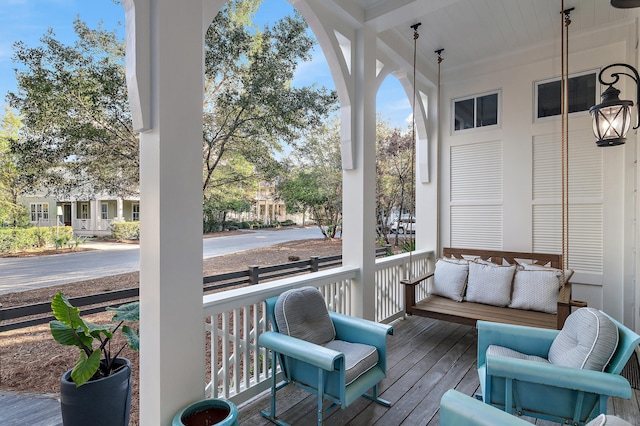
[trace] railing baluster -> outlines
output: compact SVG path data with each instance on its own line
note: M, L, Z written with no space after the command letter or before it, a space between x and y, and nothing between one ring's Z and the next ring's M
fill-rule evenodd
M271 365L269 355L266 350L257 345L258 335L265 330L266 322L263 301L267 298L275 296L288 289L312 286L319 288L331 310L351 316L352 285L358 273L358 269L352 267L330 268L317 273L291 277L256 285L205 295L203 299L205 318L211 317L211 368L212 382L207 389L211 389L212 396L228 398L237 403L243 402L269 388L271 374L277 373L276 366ZM399 280L409 271L408 254L403 254L376 260L375 285L376 321L388 321L403 315L404 289ZM428 251L413 252L412 269L417 272L426 272L433 264L433 253Z

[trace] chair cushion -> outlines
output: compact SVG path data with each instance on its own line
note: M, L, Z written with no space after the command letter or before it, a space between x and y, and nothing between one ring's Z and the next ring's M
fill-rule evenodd
M610 415L601 414L585 425L586 426L631 426L631 424L624 420L618 417Z
M562 329L554 340L549 351L548 359L553 364L576 368L603 371L613 355L618 345L618 329L611 319L601 312L593 308L581 308L570 314Z
M532 355L528 355L505 347L494 345L489 345L486 354L506 357L519 359L532 361L546 363L550 363L547 359L540 357Z
M378 354L377 349L373 346L357 343L353 343L340 340L333 340L322 346L335 350L344 354L345 358L345 373L346 379L344 384L348 385L372 368L378 363Z
M304 287L299 289L288 290L280 295L274 308L274 313L278 330L281 333L320 345L324 345L335 338L335 329L329 314L323 297L319 290L313 287Z
M517 265L501 266L493 264L482 264L474 261L469 263L469 273L465 301L481 303L498 306L507 306L511 300L511 288L514 275Z
M557 314L557 302L560 288L561 276L560 271L546 270L525 270L517 270L514 278L512 300L508 307L519 309L539 311L553 314Z
M469 264L467 260L446 259L442 258L437 261L435 267L433 283L430 289L430 293L448 298L460 302L463 300L469 268Z

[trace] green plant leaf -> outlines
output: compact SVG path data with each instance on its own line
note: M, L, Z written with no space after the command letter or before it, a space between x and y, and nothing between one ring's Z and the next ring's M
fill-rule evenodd
M55 341L63 345L76 346L83 350L84 346L91 348L92 346L93 338L85 333L85 332L82 328L74 329L62 322L54 320L50 322L50 327L51 333Z
M101 354L101 350L94 350L88 358L85 353L81 351L80 355L72 371L71 376L77 388L87 382L90 378L94 376L100 365Z
M139 336L137 332L131 327L126 325L122 327L122 333L125 337L130 348L137 351L139 350Z
M112 330L114 326L111 324L106 325L93 323L88 321L84 321L88 328L88 334L99 340L101 334L103 334L106 338L111 339L113 336Z
M106 310L109 311L114 312L113 321L123 321L134 322L139 320L139 302L132 302L127 304L124 304L116 308L111 307L107 307Z
M80 316L80 310L69 302L65 295L60 291L52 298L51 307L54 317L59 321L73 329L77 329L81 327L88 333L88 328L87 326Z

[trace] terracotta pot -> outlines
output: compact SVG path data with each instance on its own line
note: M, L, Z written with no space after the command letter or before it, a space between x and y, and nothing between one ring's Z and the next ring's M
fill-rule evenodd
M64 373L61 379L61 405L62 417L64 426L84 426L88 425L99 426L128 426L129 422L131 395L131 366L130 361L124 358L117 358L113 364L120 366L124 366L121 370L109 376L93 381L88 381L78 388L71 379L71 369Z

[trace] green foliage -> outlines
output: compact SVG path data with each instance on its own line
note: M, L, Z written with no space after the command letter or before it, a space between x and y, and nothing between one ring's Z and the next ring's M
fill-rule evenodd
M132 240L139 239L140 235L140 223L136 221L137 222L115 222L111 223L111 235L113 239L120 240Z
M285 144L292 145L304 134L316 127L336 108L336 94L323 88L309 87L297 88L290 85L299 62L310 60L314 42L302 17L298 14L281 19L273 25L260 29L245 24L251 20L261 1L229 1L210 25L205 38L205 100L204 113L203 188L205 196L205 230L220 227L224 217L215 217L216 211L223 212L228 195L214 189L221 188L233 190L232 198L242 199L242 190L249 191L255 188L256 179L270 180L281 171L275 156L282 151ZM216 200L219 206L206 205Z
M81 318L79 308L73 306L62 292L58 292L52 299L51 306L53 314L56 319L50 322L50 331L55 341L63 345L78 347L80 351L78 359L71 373L71 377L78 388L89 380L94 380L108 376L114 372L113 366L114 362L126 345L124 345L114 352L111 352L110 342L116 331L120 329L130 347L135 350L139 350L139 339L138 332L128 325L124 325L125 321L133 323L139 321L139 306L138 302L127 303L117 308L106 307L108 311L114 312L113 321L119 321L118 325L101 325L88 322Z
M0 252L7 253L13 253L50 246L56 246L56 241L60 242L64 240L64 244L58 244L58 247L63 246L73 238L73 228L66 226L54 227L37 227L15 228L0 228Z
M328 124L311 132L300 148L300 166L292 168L287 178L282 180L276 188L288 211L293 212L303 212L310 211L319 228L327 239L335 238L342 222L342 172L340 148L339 122L334 120Z
M29 221L28 213L26 209L22 204L18 202L18 198L23 194L25 188L22 182L22 177L26 172L18 167L18 161L17 157L11 150L12 141L18 140L20 130L22 126L20 118L12 111L6 107L5 112L0 121L0 224L7 224L13 226L25 226Z
M13 60L16 65L17 92L9 92L7 98L11 106L21 112L24 127L19 138L12 140L11 148L18 158L18 167L24 171L20 181L31 190L45 188L56 194L105 192L122 196L137 193L139 178L139 143L137 134L133 131L126 88L123 40L118 39L115 31L106 31L101 27L91 29L78 19L74 23L74 29L78 38L74 45L66 45L57 40L52 29L42 36L40 46L30 47L21 41L15 43Z
M394 207L400 212L414 212L414 187L415 171L412 166L415 161L413 141L410 132L392 128L388 123L379 120L377 124L376 192L376 210L378 235L386 239L387 235L386 230L390 212ZM395 245L400 244L396 233L395 238Z

